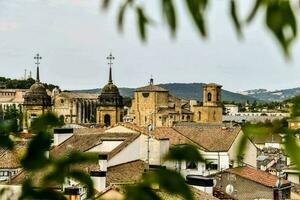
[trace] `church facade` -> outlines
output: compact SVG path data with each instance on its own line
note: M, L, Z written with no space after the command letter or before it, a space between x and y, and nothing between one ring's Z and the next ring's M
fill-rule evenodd
M109 77L108 83L102 88L101 93L98 98L96 116L97 124L108 127L116 124L120 122L123 122L124 112L123 97L120 95L119 90L117 86L113 84L112 75L112 70L111 65L114 58L111 54L110 55L110 56L106 58L110 60Z
M39 60L41 57L37 54L36 58L37 72L36 81L25 94L22 106L23 121L22 124L24 129L30 128L32 121L37 117L46 112L53 112L63 119L66 124L92 124L109 127L124 121L129 121L139 126L145 127L151 125L158 127L171 127L179 123L203 123L218 124L222 123L221 86L213 83L203 85L203 102L199 103L178 98L170 94L169 91L155 84L152 78L147 86L137 88L134 92L131 107L127 110L124 109L123 97L121 95L117 86L113 83L112 76L112 60L115 58L110 54L107 58L109 61L109 72L108 83L102 89L99 95L95 94L72 92L61 92L55 88L51 95L40 81L39 74Z
M203 103L199 103L178 98L170 94L169 91L159 86L153 84L153 79L151 79L149 85L139 88L135 90L131 108L127 120L139 126L147 126L152 125L158 127L171 127L179 123L194 122L199 123L222 124L221 89L222 86L212 83L203 85Z
M40 81L39 70L39 61L41 58L38 53L35 58L36 60L37 69L36 76L36 81L24 95L23 110L22 115L23 113L23 129L28 129L31 125L32 121L39 116L47 112L52 111L52 103L51 96L49 96L45 87Z

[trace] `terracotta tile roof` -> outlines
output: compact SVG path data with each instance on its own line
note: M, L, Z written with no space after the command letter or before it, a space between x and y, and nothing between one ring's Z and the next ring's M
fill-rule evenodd
M107 179L106 181L108 186L112 184L123 184L134 183L138 181L143 173L147 166L145 162L141 160L136 160L134 161L117 165L110 167L108 167L107 175Z
M175 130L179 133L192 141L197 144L201 147L205 149L206 151L217 152L217 151L222 152L228 151L240 132L240 127L224 128L216 126L214 126L208 127L210 126L199 128L201 127L189 127L182 126L178 127L174 127L174 131Z
M0 169L9 168L9 169L13 169L20 168L21 166L19 161L20 161L21 156L25 153L27 146L27 142L22 141L20 142L16 142L15 145L14 149L11 151L7 149L3 148L0 148Z
M165 92L169 91L159 86L150 84L150 85L142 87L136 89L135 91L140 92L155 92L153 91L158 92Z
M156 139L164 139L168 138L170 142L170 145L183 144L187 143L189 144L193 144L206 151L228 151L240 132L241 128L240 127L224 128L219 125L217 126L214 125L210 126L189 126L167 127L156 127L152 132L151 130L151 135ZM140 133L147 135L148 133L146 127L141 127L131 123L120 123L120 125Z
M232 197L228 194L222 191L220 188L214 187L213 190L213 196L219 199L226 200L238 200Z
M276 183L278 179L277 176L271 174L267 172L260 170L248 166L244 166L242 167L230 168L225 170L225 172L232 173L244 178L258 183L268 187L276 187ZM282 179L283 186L284 185L290 185L290 182L284 179Z
M73 135L65 141L59 145L50 150L50 156L56 157L62 155L66 154L68 152L73 150L77 150L83 152L87 151L92 148L102 143L103 140L123 140L123 142L110 152L102 152L108 154L108 159L112 158L115 155L128 145L137 138L140 134L130 133L108 133L100 132L102 133L97 132L99 133L92 133L88 134L82 133L78 133Z
M168 138L170 143L170 145L183 144L196 144L191 140L183 135L178 133L177 131L170 127L156 127L152 132L151 130L151 134L154 138L161 139Z
M103 198L107 192L112 191L112 190L118 193L120 195L114 196L112 196L116 198L109 198L107 199L123 200L125 195L124 196L125 192L124 187L123 187L119 185L111 185L102 192L97 195L96 200L100 200L103 199ZM206 193L195 188L191 187L194 197L194 199L200 200L217 200L219 199L215 197ZM184 200L181 196L177 195L173 195L169 194L168 193L161 190L154 190L159 197L164 200Z
M219 199L215 197L197 189L193 187L191 187L191 189L194 195L194 199L209 200L217 200ZM181 196L177 195L171 195L165 192L160 191L156 193L164 200L184 200Z
M43 168L42 170L36 171L34 173L30 173L30 177L33 182L33 185L37 187L39 187L42 183L42 178L45 177L48 171L47 170L51 171L52 170L50 166L48 169ZM75 169L89 173L91 171L101 170L100 169L98 162L97 160L96 162L90 163L81 164L77 165L73 165L69 168L71 169ZM21 185L24 181L29 175L25 170L23 170L21 171L11 178L10 184L13 185ZM59 188L62 186L55 184L51 184L51 188Z

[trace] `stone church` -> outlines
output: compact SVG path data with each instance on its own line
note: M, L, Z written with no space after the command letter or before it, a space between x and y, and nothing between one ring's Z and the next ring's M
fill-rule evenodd
M109 79L107 84L102 88L101 93L98 98L98 101L96 114L97 124L108 127L108 126L112 126L118 123L123 121L124 113L123 97L120 95L119 90L117 86L113 84L112 77L112 70L110 65L109 72Z
M222 86L213 83L204 85L203 92L203 103L198 103L195 101L189 101L182 99L180 99L170 94L168 90L153 84L153 80L151 77L149 85L136 89L132 101L132 106L127 117L127 120L139 126L145 126L152 125L158 127L171 127L177 123L188 122L218 124L222 123L221 89Z
M41 58L38 53L35 59L38 61L36 62L37 68L36 77L36 81L25 94L24 96L23 109L23 129L28 129L31 125L32 120L33 120L39 116L47 112L52 111L52 103L51 96L49 96L45 87L40 81L39 70L39 61Z
M39 70L39 60L42 58L37 54L36 58L37 72L36 81L24 95L24 101L22 105L23 119L22 124L25 130L30 127L32 120L42 114L51 111L56 113L59 117L63 119L66 124L89 124L110 127L124 120L129 121L139 126L145 126L152 125L158 127L170 127L180 123L189 123L193 122L200 123L208 123L217 124L222 123L221 86L214 83L203 85L203 103L199 103L178 98L170 94L168 90L154 84L152 77L147 86L137 88L134 93L132 101L132 106L126 112L124 108L123 98L120 94L118 87L113 83L112 76L112 60L115 58L110 54L107 58L109 61L109 70L108 83L102 89L99 95L95 94L74 92L61 92L57 89L53 90L51 94L40 81Z

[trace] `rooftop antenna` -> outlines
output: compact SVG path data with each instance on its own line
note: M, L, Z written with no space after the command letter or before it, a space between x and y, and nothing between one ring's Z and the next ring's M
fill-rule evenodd
M27 80L27 69L25 69L24 72L25 72L24 75L24 80Z

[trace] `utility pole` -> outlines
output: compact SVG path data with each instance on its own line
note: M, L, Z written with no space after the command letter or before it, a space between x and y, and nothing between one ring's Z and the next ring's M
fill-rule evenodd
M147 169L149 172L150 166L150 146L151 132L153 129L153 123L152 116L153 118L153 113L150 113L150 123L148 124L147 131Z

